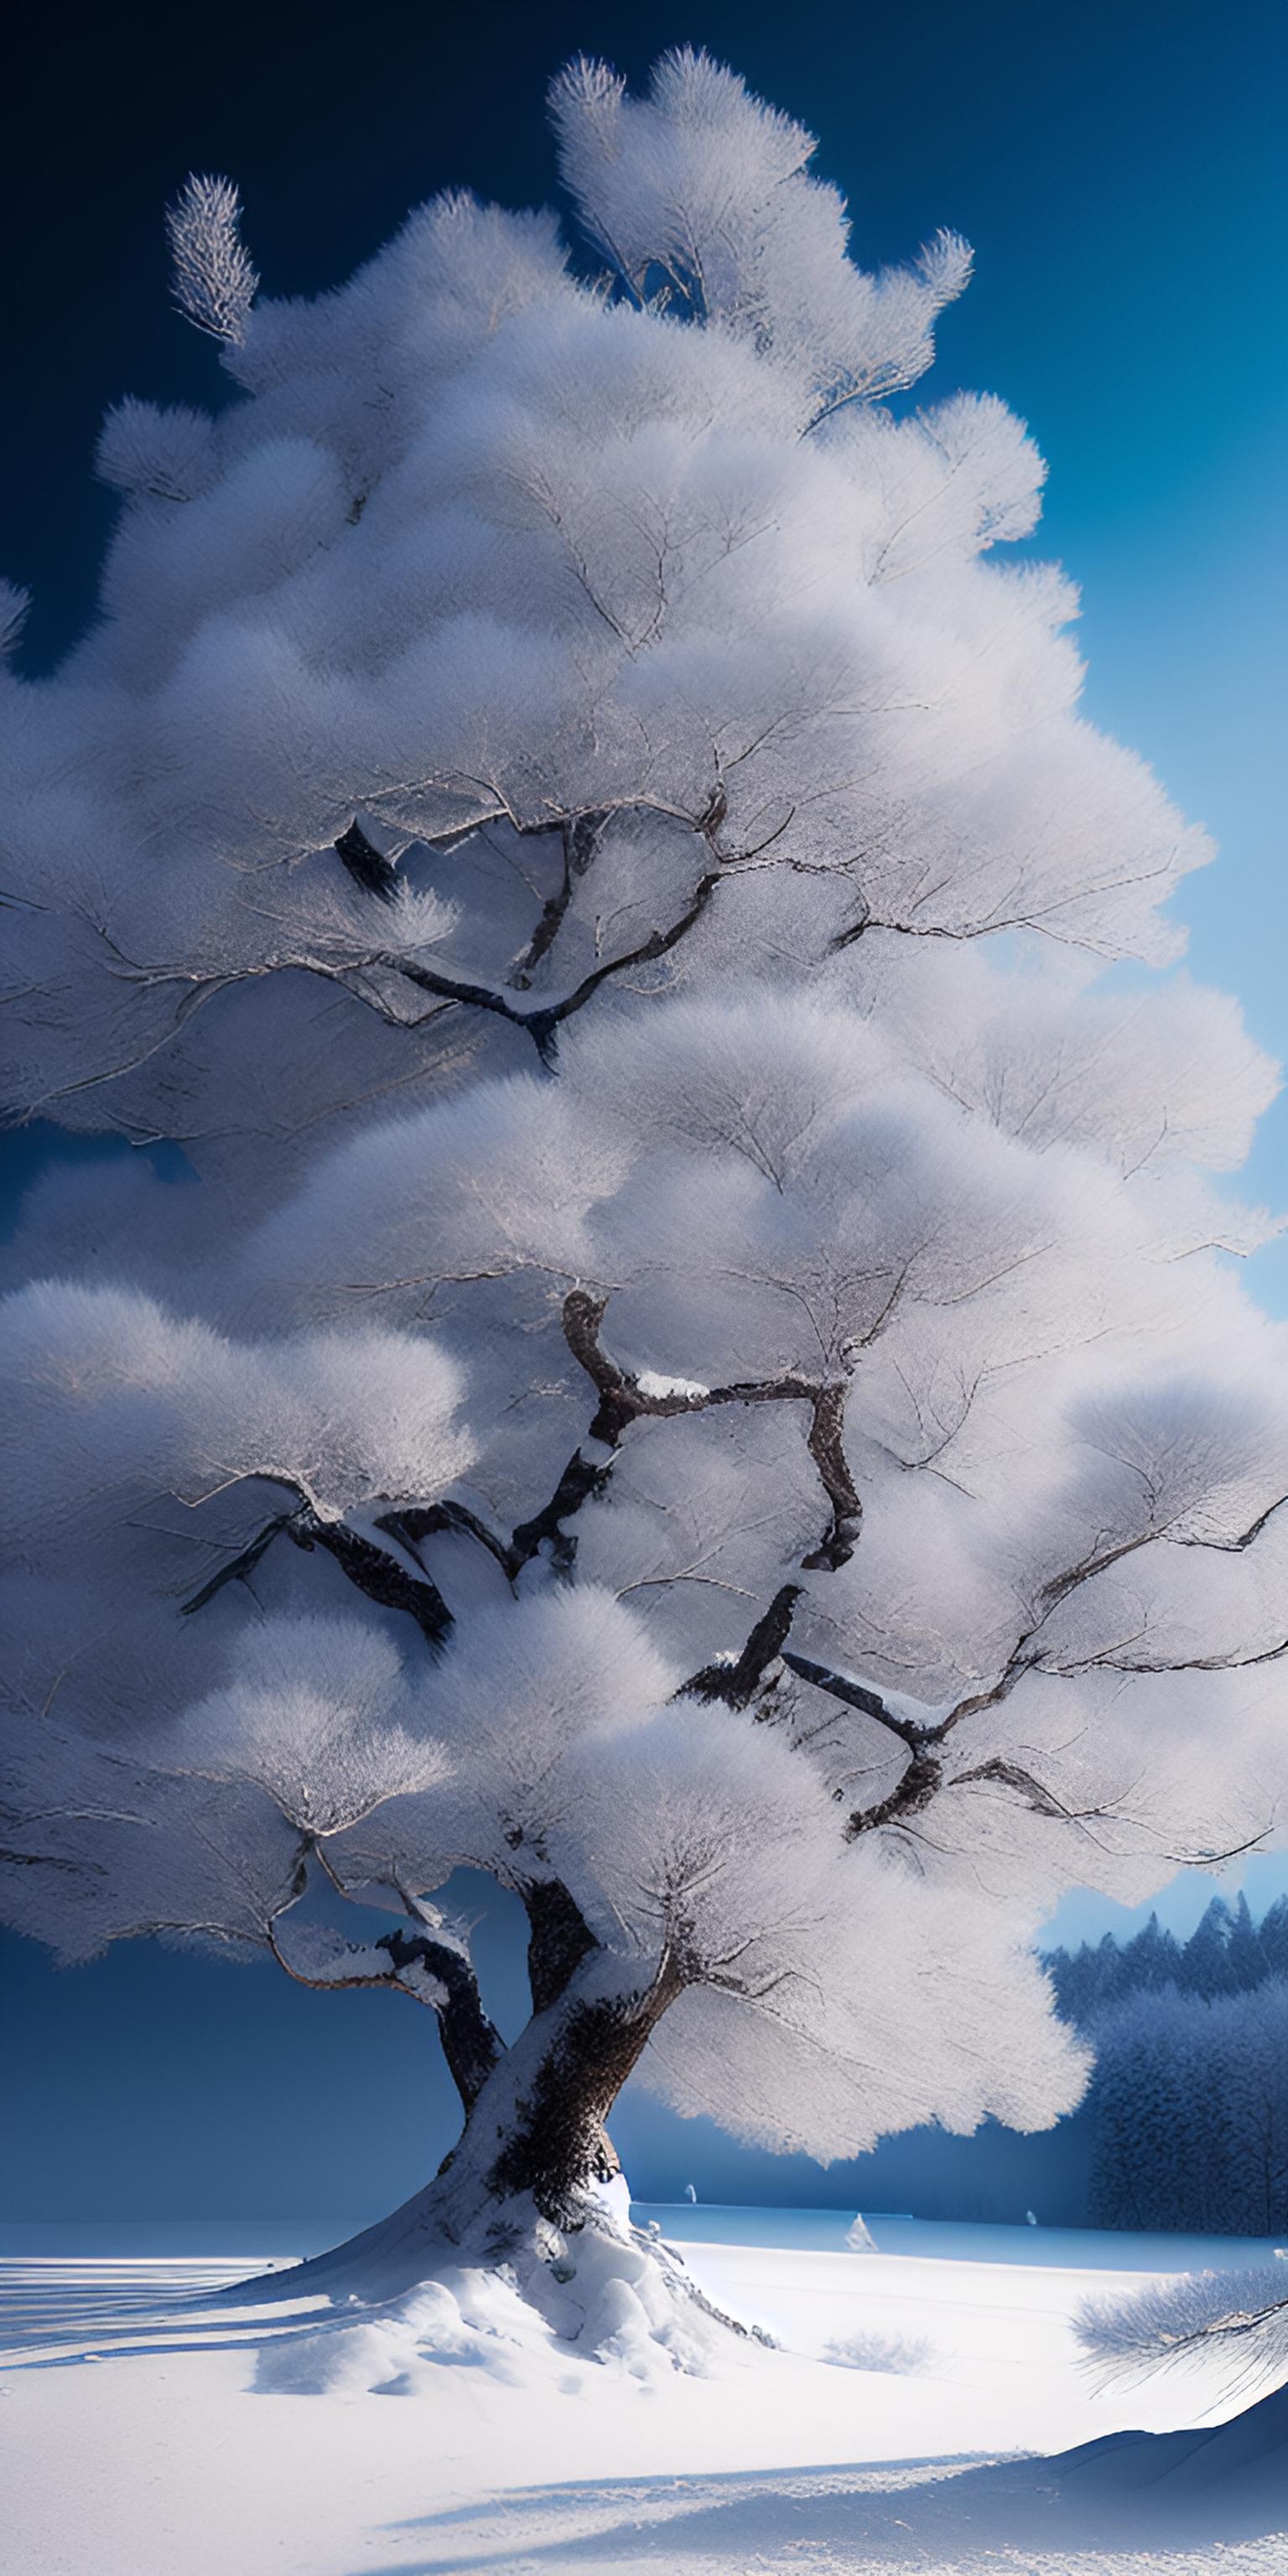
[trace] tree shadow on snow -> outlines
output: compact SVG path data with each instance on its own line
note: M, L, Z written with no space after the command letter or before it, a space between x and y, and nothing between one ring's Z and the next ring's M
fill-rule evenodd
M204 2352L240 2348L257 2350L353 2327L353 2311L329 2308L321 2298L269 2311L236 2303L236 2287L248 2277L248 2263L197 2258L159 2262L6 2258L0 2261L0 2364L7 2370L44 2370L168 2352ZM379 2319L381 2309L374 2306L366 2315Z
M354 2572L354 2576L526 2576L608 2576L646 2564L745 2575L745 2570L862 2568L870 2576L907 2567L952 2576L1005 2564L1037 2569L1054 2552L1062 2572L1079 2564L1124 2571L1167 2547L1196 2564L1202 2548L1249 2542L1288 2533L1288 2390L1281 2390L1223 2426L1163 2435L1119 2433L1058 2456L969 2465L943 2460L885 2466L631 2480L524 2490L487 2509L434 2516L398 2528L442 2535L442 2549Z

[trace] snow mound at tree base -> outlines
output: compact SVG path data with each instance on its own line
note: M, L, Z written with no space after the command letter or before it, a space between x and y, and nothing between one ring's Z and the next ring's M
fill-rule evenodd
M260 2392L415 2395L433 2389L443 2368L480 2367L509 2385L546 2375L568 2352L645 2384L678 2372L708 2376L745 2330L716 2310L691 2280L677 2254L634 2229L610 2189L599 2191L582 2227L564 2234L524 2205L499 2214L488 2235L505 2243L504 2255L479 2259L473 2247L425 2241L420 2279L396 2296L380 2298L340 2274L314 2327L264 2343L254 2383ZM292 2297L293 2274L291 2270L226 2294L234 2301ZM312 2265L298 2266L298 2294L308 2296Z

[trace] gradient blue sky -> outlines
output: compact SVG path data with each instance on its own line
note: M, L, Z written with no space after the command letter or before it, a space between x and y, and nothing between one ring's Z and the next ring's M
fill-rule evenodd
M638 76L669 42L702 41L822 135L819 168L846 190L864 265L903 256L941 222L966 232L978 249L977 282L943 322L933 388L987 387L1025 415L1052 465L1038 552L1056 553L1084 587L1089 713L1152 760L1176 797L1221 842L1221 862L1181 890L1193 973L1241 994L1258 1039L1288 1057L1288 896L1282 863L1285 546L1283 292L1288 206L1282 145L1288 54L1283 11L1268 0L1096 0L1055 12L1008 0L890 6L562 6L248 5L184 14L172 6L24 12L5 136L10 232L0 257L10 393L0 413L0 570L34 588L28 667L48 668L88 614L110 504L88 474L98 416L121 393L212 402L222 389L213 353L168 312L160 210L189 168L226 170L241 182L252 248L270 292L314 290L341 278L418 200L451 182L518 204L555 194L541 90L562 58L583 46ZM268 1972L138 1952L58 1978L26 1944L8 1944L0 1998L19 2087L5 2188L11 2214L373 2209L416 2182L440 2148L449 2112L422 2032L410 2082L400 1999L305 1996ZM741 2158L639 2106L623 2115L657 2190L695 2169L705 2196L806 2197L801 2171ZM1288 1208L1288 1105L1266 1118L1251 1177L1257 1195ZM1288 1243L1258 1254L1253 1275L1263 1300L1288 1315ZM1059 1918L1067 1937L1100 1930L1119 1910L1073 1899ZM1169 1916L1186 1927L1211 1890L1191 1880L1167 1897ZM1258 1861L1249 1886L1255 1906L1287 1881L1281 1864ZM9 1194L30 1167L29 1144L8 1155ZM496 1924L496 1978L513 1981L512 1953Z

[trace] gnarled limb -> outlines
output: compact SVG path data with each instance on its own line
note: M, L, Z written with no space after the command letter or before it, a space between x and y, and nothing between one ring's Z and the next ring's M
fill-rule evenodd
M483 2007L474 1970L460 1945L422 1930L409 1934L400 1927L381 1937L376 1946L386 1950L401 1982L417 1967L441 1989L442 2000L434 1999L445 2060L467 2116L505 2050L502 2038ZM416 1991L409 1983L404 1990Z
M887 1796L868 1808L852 1810L846 1820L844 1834L848 1842L883 1826L904 1824L931 1804L943 1784L943 1762L928 1749L923 1747L914 1752L901 1778Z
M811 1418L807 1444L833 1512L821 1545L802 1560L806 1569L835 1571L850 1560L859 1539L863 1506L845 1457L842 1440L847 1386L834 1380L819 1386L811 1400Z
M292 1511L275 1514L235 1556L181 1606L185 1616L200 1610L229 1582L246 1577L281 1533L307 1553L320 1546L335 1559L351 1582L378 1606L407 1612L431 1646L439 1648L452 1628L452 1613L429 1575L350 1527L344 1520L327 1520L303 1488L284 1475L267 1469L246 1480L276 1484L299 1497Z
M321 1973L282 1945L277 1928L307 1892L311 1862L315 1863L337 1893L348 1901L361 1903L363 1890L349 1885L335 1865L322 1838L308 1834L301 1843L288 1890L265 1924L265 1936L273 1956L293 1980L320 1990L379 1988L403 1992L435 2013L446 2062L467 2118L485 2083L505 2053L504 2042L484 2008L466 1943L445 1928L436 1910L393 1877L380 1883L398 1898L416 1928L409 1932L399 1926L367 1947L346 1945ZM389 1965L372 1967L373 1952L383 1953Z
M801 1598L801 1586L788 1584L780 1588L759 1621L755 1623L738 1657L707 1664L685 1682L675 1697L691 1696L709 1702L721 1702L733 1708L748 1708L771 1668L780 1657L790 1663L798 1660L783 1653L796 1602Z
M557 2001L576 1971L599 1945L568 1888L554 1876L544 1873L520 1881L518 1889L529 1923L528 1972L534 2012L544 2011Z
M602 830L608 818L606 810L585 812L561 824L563 863L561 884L556 894L545 902L540 919L509 980L513 990L528 990L533 970L552 947L566 915L576 881L585 874L594 857Z
M566 995L555 1002L524 1009L516 1007L501 990L427 966L397 952L381 953L371 962L406 979L417 988L448 1002L466 1004L503 1018L531 1037L541 1062L551 1068L557 1054L557 1034L562 1023L580 1010L609 978L638 965L653 962L670 953L696 924L708 904L722 873L717 866L702 876L684 912L665 929L653 931L633 948L596 966Z
M802 1402L811 1408L807 1443L831 1508L831 1519L821 1545L802 1560L806 1567L835 1570L848 1561L857 1543L863 1508L845 1457L842 1441L847 1382L837 1379L816 1380L791 1370L777 1378L734 1381L709 1387L687 1384L649 1386L607 1356L599 1337L609 1299L575 1288L564 1301L563 1328L569 1350L595 1386L600 1401L588 1436L615 1449L632 1421L641 1418L675 1418L733 1404Z

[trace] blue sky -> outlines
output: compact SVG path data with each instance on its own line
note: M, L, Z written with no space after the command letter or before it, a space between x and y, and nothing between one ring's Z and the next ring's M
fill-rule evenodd
M271 292L312 290L339 279L423 197L452 182L520 204L555 193L540 98L546 77L577 47L607 54L635 76L671 41L702 41L823 136L819 167L848 193L863 264L903 256L941 222L975 241L977 282L942 324L935 393L960 384L997 391L1027 418L1052 467L1038 551L1057 554L1083 587L1089 714L1150 757L1176 798L1221 842L1220 863L1181 890L1194 974L1240 994L1261 1043L1288 1058L1288 901L1283 860L1287 372L1283 352L1285 19L1267 0L1095 0L1059 13L1003 0L909 7L669 5L407 7L407 0L366 0L362 10L229 0L216 22L143 3L127 12L26 12L7 128L7 199L26 214L0 254L11 392L0 413L0 570L34 588L30 667L49 667L87 614L110 505L88 474L98 416L121 393L209 402L221 392L214 356L168 312L160 209L189 168L227 170L242 184L250 242ZM97 2208L190 2162L191 2188L244 2211L265 2142L315 2211L389 2200L353 2184L395 2119L397 2182L413 2186L442 2110L425 2041L421 2094L404 2097L397 1999L302 1996L260 1974L127 1955L59 1979L25 1945L10 1945L3 2001L38 2104L11 2192L88 2193ZM1250 1177L1257 1196L1288 1209L1288 1104L1268 1116ZM1265 1303L1288 1316L1288 1242L1258 1254L1252 1276ZM1074 1899L1059 1918L1066 1937L1099 1931L1119 1910ZM1186 1926L1210 1891L1192 1881L1167 1899L1172 1919ZM1254 1904L1288 1881L1280 1863L1255 1864ZM91 2098L106 2106L90 2156L82 2133Z

